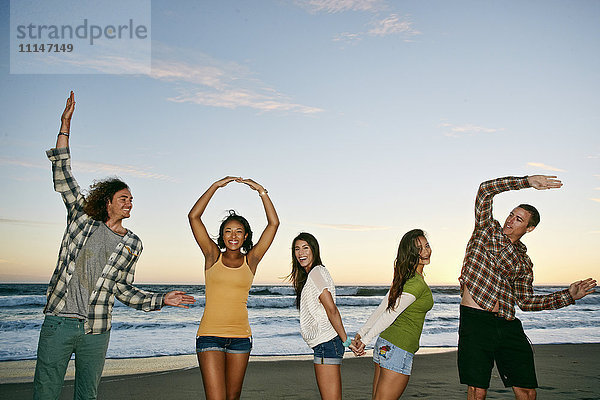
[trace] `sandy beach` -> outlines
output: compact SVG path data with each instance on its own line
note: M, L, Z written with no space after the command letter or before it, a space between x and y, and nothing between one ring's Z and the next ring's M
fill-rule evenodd
M108 359L99 389L99 399L204 399L201 377L194 355L135 359ZM539 385L538 399L600 399L600 344L586 344L534 345ZM242 398L253 399L314 399L319 398L310 357L305 356L280 358L268 357L252 357L245 379ZM436 399L466 399L465 389L458 381L455 350L440 352L424 349L415 356L411 380L403 398ZM35 362L31 361L0 362L0 398L15 400L32 398L32 379ZM357 358L348 353L342 366L344 399L370 399L372 372L371 357ZM487 398L492 399L512 398L512 390L504 388L495 370ZM72 399L73 391L72 370L67 376L61 399Z

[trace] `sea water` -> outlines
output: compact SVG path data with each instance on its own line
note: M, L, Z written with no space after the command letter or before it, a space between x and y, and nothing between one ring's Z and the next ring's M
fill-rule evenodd
M203 312L205 301L203 285L137 285L142 289L157 292L182 290L196 297L196 303L188 309L165 307L162 311L144 312L132 309L116 301L113 313L111 336L107 358L121 358L192 354L195 352L195 335ZM298 312L295 306L295 294L290 286L256 285L251 288L248 300L248 312L253 335L253 347L252 354L265 356L311 354L310 350L300 336ZM9 360L35 359L40 327L43 321L43 312L47 284L0 284L0 361ZM535 312L516 312L533 344L561 343L600 343L600 294L594 293L564 309ZM452 347L457 345L458 335L459 291L458 286L431 286L435 305L427 315L421 339L421 347ZM337 304L340 310L346 330L353 336L379 304L389 287L385 286L337 286ZM543 286L535 288L537 294L547 294L565 288Z

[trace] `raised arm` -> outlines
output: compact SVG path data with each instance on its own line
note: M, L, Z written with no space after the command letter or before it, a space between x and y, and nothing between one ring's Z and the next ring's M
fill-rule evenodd
M208 268L215 263L220 253L219 249L215 242L211 239L201 218L210 200L216 191L233 181L238 181L242 178L228 176L213 183L197 201L189 212L188 217L191 228L195 239L201 249L205 258L205 268Z
M56 148L60 148L69 147L70 125L75 106L74 92L72 90L66 102L65 109L62 114L61 119L61 126L57 137Z
M70 122L75 106L74 93L71 91L66 103L66 105L61 117L61 126L56 143L56 147L45 152L52 164L53 183L55 191L61 194L64 203L67 209L69 222L83 215L84 197L72 173L71 168L70 152L68 147L69 143Z
M492 206L492 200L495 195L508 190L517 190L530 187L530 185L528 177L505 177L483 182L480 186L477 195L475 205L475 226L480 227L485 226L493 221Z
M238 181L247 185L251 188L259 193L267 218L267 225L256 244L250 251L248 255L248 259L249 267L254 274L258 265L258 264L272 243L279 226L279 219L273 204L268 195L268 191L261 185L250 179L242 179Z

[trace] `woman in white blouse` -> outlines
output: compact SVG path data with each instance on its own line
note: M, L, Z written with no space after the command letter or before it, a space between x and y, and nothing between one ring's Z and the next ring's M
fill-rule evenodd
M302 232L292 241L292 271L288 277L294 287L296 295L296 305L300 312L300 324L302 336L306 342L314 351L314 367L318 386L322 399L342 399L341 367L344 351L344 347L348 347L351 342L345 331L339 311L335 303L335 285L327 269L322 265L318 242L312 234Z

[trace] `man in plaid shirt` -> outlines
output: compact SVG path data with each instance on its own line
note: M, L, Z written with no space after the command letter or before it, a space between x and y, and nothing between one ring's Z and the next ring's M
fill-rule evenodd
M567 289L547 295L533 295L533 264L526 253L527 249L520 240L523 235L534 230L540 219L537 209L529 204L521 204L511 211L503 226L492 217L492 197L501 192L532 187L539 190L559 188L563 185L555 176L536 175L524 177L506 177L485 182L480 185L475 204L475 228L467 247L460 278L462 297L460 309L458 364L461 383L468 385L468 399L485 399L494 361L506 387L512 387L516 399L535 399L537 383L532 349L519 320L515 318L515 303L524 311L533 311L562 308L593 292L597 282L591 278L573 283Z
M96 182L85 199L71 172L69 145L70 122L75 106L74 95L72 91L61 118L61 127L55 148L46 152L52 164L54 187L61 195L67 209L67 226L61 245L58 261L47 291L47 303L44 310L45 316L39 339L34 384L34 399L57 399L60 395L67 366L71 355L75 352L75 385L74 390L76 399L95 399L103 367L110 334L112 309L116 298L128 306L145 311L159 310L166 305L186 308L196 300L180 291L173 291L165 294L143 291L133 286L135 265L142 250L142 243L136 235L122 226L122 220L129 217L132 206L132 195L126 184L116 178Z

